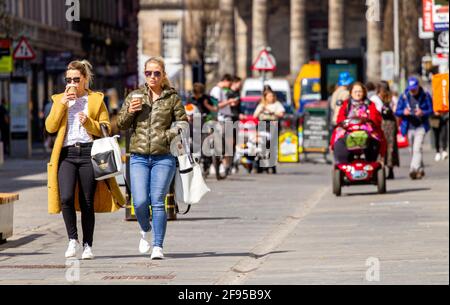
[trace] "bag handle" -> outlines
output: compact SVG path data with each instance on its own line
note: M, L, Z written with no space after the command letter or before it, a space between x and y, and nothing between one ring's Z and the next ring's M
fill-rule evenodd
M195 163L195 162L192 155L190 151L189 143L190 142L186 139L185 134L182 128L179 128L178 131L179 135L180 133L181 142L191 164L192 165L196 164Z
M101 125L100 123L100 128L102 132L103 137L105 138L110 137L108 128L106 124L102 123Z

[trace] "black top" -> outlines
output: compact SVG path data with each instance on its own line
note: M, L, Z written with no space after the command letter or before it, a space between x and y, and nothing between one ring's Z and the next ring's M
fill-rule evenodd
M236 120L239 118L240 110L240 93L239 91L235 91L231 90L227 92L227 99L232 99L237 98L239 103L235 106L230 106L232 114L234 120Z
M200 113L208 115L210 112L204 105L204 101L206 100L209 105L214 106L214 105L209 96L205 95L202 95L200 98L196 99L195 96L192 96L191 99L191 103L193 104L199 109Z

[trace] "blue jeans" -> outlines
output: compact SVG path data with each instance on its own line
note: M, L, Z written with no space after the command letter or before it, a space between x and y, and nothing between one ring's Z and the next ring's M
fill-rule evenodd
M153 232L153 245L162 249L167 225L167 217L165 207L165 198L168 192L176 170L176 161L175 157L169 154L163 155L146 155L132 154L130 162L130 171L131 189L136 217L143 232L150 232L152 228L150 221L150 205L152 208Z

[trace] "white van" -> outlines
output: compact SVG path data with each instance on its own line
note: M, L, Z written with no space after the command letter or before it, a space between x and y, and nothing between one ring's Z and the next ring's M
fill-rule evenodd
M264 85L269 85L272 89L277 95L279 101L284 105L292 106L293 102L292 101L291 89L288 81L284 79L269 79L264 82ZM261 78L249 78L244 81L243 87L241 93L241 97L262 97L263 83Z

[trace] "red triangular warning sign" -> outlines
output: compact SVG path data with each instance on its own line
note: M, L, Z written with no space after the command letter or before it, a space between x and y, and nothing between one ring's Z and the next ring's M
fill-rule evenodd
M251 69L253 70L262 71L276 71L276 67L275 58L265 49L260 52Z
M13 58L16 60L31 60L36 58L36 55L34 51L29 44L25 37L22 37L15 49L13 54Z

